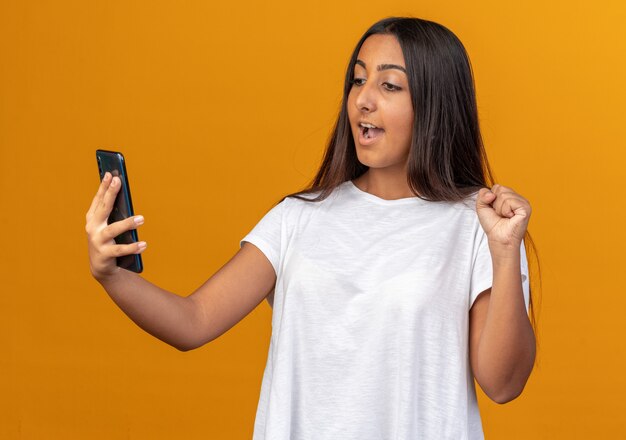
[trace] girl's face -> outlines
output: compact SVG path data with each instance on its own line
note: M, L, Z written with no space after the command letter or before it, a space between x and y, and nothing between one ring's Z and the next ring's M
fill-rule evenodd
M411 143L414 114L409 91L404 59L401 48L395 36L391 35L373 34L366 39L360 49L354 70L354 76L347 103L348 115L359 161L370 168L387 168L391 170L395 168L406 173L405 168ZM373 124L376 128L365 129L364 124Z

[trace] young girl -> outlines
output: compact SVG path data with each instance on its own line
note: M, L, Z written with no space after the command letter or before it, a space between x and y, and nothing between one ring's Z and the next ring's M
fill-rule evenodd
M254 440L323 439L483 439L483 434L473 378L490 398L502 404L520 395L535 363L535 336L528 317L530 294L524 239L531 211L528 201L508 187L487 184L493 182L481 139L470 62L460 41L444 26L420 19L391 17L375 23L358 42L347 69L342 106L320 170L308 189L282 198L241 241L241 249L194 293L184 298L157 287L136 274L116 267L115 257L144 251L147 244L116 245L112 238L143 223L141 215L108 225L107 219L121 182L106 174L86 216L91 272L125 313L144 330L181 350L191 350L215 339L236 324L266 298L273 308L272 334L255 423Z

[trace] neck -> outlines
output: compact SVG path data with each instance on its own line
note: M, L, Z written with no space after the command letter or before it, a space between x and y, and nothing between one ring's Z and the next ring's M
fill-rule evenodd
M407 182L407 177L406 173L391 172L381 169L374 169L370 168L364 174L353 180L353 183L360 189L364 191L386 200L392 200L417 196L411 190Z

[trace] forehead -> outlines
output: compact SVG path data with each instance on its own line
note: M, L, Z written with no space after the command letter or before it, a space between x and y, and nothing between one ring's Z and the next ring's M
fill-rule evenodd
M396 64L406 67L402 50L398 41L394 35L379 34L375 34L370 36L365 40L360 49L358 55L358 59L365 62L368 67L383 63Z

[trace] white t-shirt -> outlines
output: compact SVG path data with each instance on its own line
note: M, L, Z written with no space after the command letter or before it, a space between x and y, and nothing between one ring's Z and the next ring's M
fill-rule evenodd
M386 200L361 190L348 180L337 187L328 198L320 202L309 202L290 197L273 207L243 239L257 246L267 257L278 275L273 296L272 333L254 426L254 440L385 440L434 439L475 440L484 438L469 358L469 311L478 294L492 286L492 264L487 239L475 211L476 193L465 202L428 202L416 197ZM520 246L523 289L527 311L529 298L526 253Z

